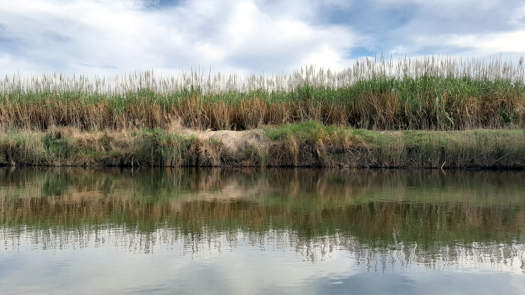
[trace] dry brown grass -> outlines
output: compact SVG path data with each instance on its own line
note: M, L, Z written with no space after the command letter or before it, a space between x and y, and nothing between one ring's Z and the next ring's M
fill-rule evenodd
M513 128L525 126L525 87L523 83L509 80L497 80L447 79L436 77L422 77L415 80L397 80L379 79L359 82L344 88L327 88L302 85L289 92L268 92L263 90L255 92L207 93L200 91L173 93L158 93L151 90L145 90L114 96L99 93L65 92L45 92L9 93L0 95L0 128L36 129L45 130L52 126L71 126L86 130L145 128L167 128L175 121L180 121L185 127L197 129L230 130L243 130L256 128L265 125L276 125L306 121L316 121L328 125L338 125L378 130L407 129L456 130L479 128Z
M415 110L411 105L401 101L398 96L390 94L365 94L357 100L345 104L316 102L311 100L296 102L268 103L259 98L245 99L233 104L223 102L211 103L202 102L202 99L183 99L180 103L167 106L143 103L127 105L123 111L116 111L105 101L94 104L85 104L81 102L65 102L53 101L44 103L12 103L0 102L0 127L7 128L36 129L45 130L53 126L69 126L87 130L146 128L166 128L174 122L179 121L187 128L222 130L243 130L256 128L265 125L275 125L312 120L329 125L336 124L377 130L394 129L425 129L452 130L478 128L512 128L525 126L525 98L496 98L483 100L475 97L470 97L461 102L452 102L444 98L439 106L430 98L423 100L421 105Z
M334 125L328 126L312 121L242 131L226 130L190 130L174 120L164 129L144 129L140 128L99 130L89 131L74 127L50 126L47 131L31 130L9 130L0 134L0 165L103 166L167 166L171 167L188 166L214 166L345 167L407 167L442 168L508 168L525 169L525 132L519 129L503 130L491 130L481 129L460 131L377 131L362 129L353 129Z

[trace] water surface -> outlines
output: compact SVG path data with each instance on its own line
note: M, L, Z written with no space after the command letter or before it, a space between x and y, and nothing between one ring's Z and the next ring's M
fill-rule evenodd
M201 169L197 170L158 170L15 169L1 168L0 174L0 284L3 294L112 294L116 293L245 294L525 294L525 196L523 172L479 171L475 172L441 171L285 169L244 170Z

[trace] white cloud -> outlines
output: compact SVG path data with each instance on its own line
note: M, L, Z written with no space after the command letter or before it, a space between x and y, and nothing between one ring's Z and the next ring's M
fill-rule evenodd
M513 25L521 27L525 27L525 4L522 5L522 6L515 10L510 18L510 23Z
M410 0L375 0L368 2L353 0L280 1L256 0L186 0L172 5L154 6L155 0L0 0L0 73L55 71L71 73L108 73L155 69L165 71L197 69L219 71L283 73L307 64L340 69L350 64L353 46L358 55L390 54L397 55L417 55L440 54L465 55L524 54L525 6L518 0L507 0L504 5L495 0L438 1Z
M453 48L456 50L461 50L461 55L480 56L487 56L497 54L502 54L511 56L525 54L525 30L515 30L517 31L491 33L469 34L444 34L433 36L418 36L411 38L414 45L410 48L413 50L425 47L432 47ZM403 53L403 50L408 51L408 47L400 47L401 49L397 48L394 54Z
M525 31L513 31L509 32L475 35L457 36L450 36L449 41L447 43L453 46L472 48L481 52L479 53L489 54L495 52L516 54L525 53Z
M522 1L514 0L508 0L504 3L496 0L466 0L462 1L450 0L439 1L435 0L374 0L375 7L366 7L372 20L375 16L384 16L387 20L374 23L366 20L360 24L361 28L372 23L373 29L369 34L374 37L374 45L378 48L382 48L391 54L414 55L442 54L455 55L470 55L479 56L499 54L524 54L523 46L520 40L521 33L525 28L525 12ZM388 18L394 21L388 22Z
M153 69L157 68L167 70L194 67L211 68L218 71L287 71L304 63L313 63L329 67L339 67L347 62L349 51L358 38L348 27L327 24L323 25L314 23L315 6L304 2L294 2L298 9L290 8L286 11L269 9L260 1L239 1L221 0L187 1L175 6L158 9L146 7L145 2L118 0L78 1L0 0L0 71L5 73L16 71L113 72Z

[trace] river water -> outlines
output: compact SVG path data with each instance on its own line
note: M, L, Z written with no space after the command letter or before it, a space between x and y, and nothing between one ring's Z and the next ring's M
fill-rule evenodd
M0 294L353 294L525 294L525 173L488 171L374 170L273 169L258 170L190 169L112 170L11 168L0 168Z

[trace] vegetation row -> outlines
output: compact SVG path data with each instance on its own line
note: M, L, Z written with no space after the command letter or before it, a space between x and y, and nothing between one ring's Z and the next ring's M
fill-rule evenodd
M199 135L187 135L161 129L143 129L136 131L105 132L97 131L81 131L69 128L56 128L46 131L17 130L0 134L0 165L98 166L165 166L169 167L190 166L237 166L319 167L401 167L446 168L525 168L525 132L518 129L504 130L426 131L378 131L350 128L332 125L326 126L313 121L297 123L246 131L233 146L221 137L203 137Z
M0 127L45 130L52 126L68 126L88 130L140 128L167 128L176 121L190 128L221 130L246 130L270 124L275 125L313 120L328 125L332 124L357 128L381 130L423 129L438 130L456 130L478 128L516 128L525 126L525 78L523 60L514 62L501 59L483 60L432 57L423 59L411 58L396 60L360 60L346 70L337 72L309 67L288 75L274 76L246 76L213 74L185 73L167 77L150 72L110 78L66 77L61 75L25 76L17 75L0 80Z

